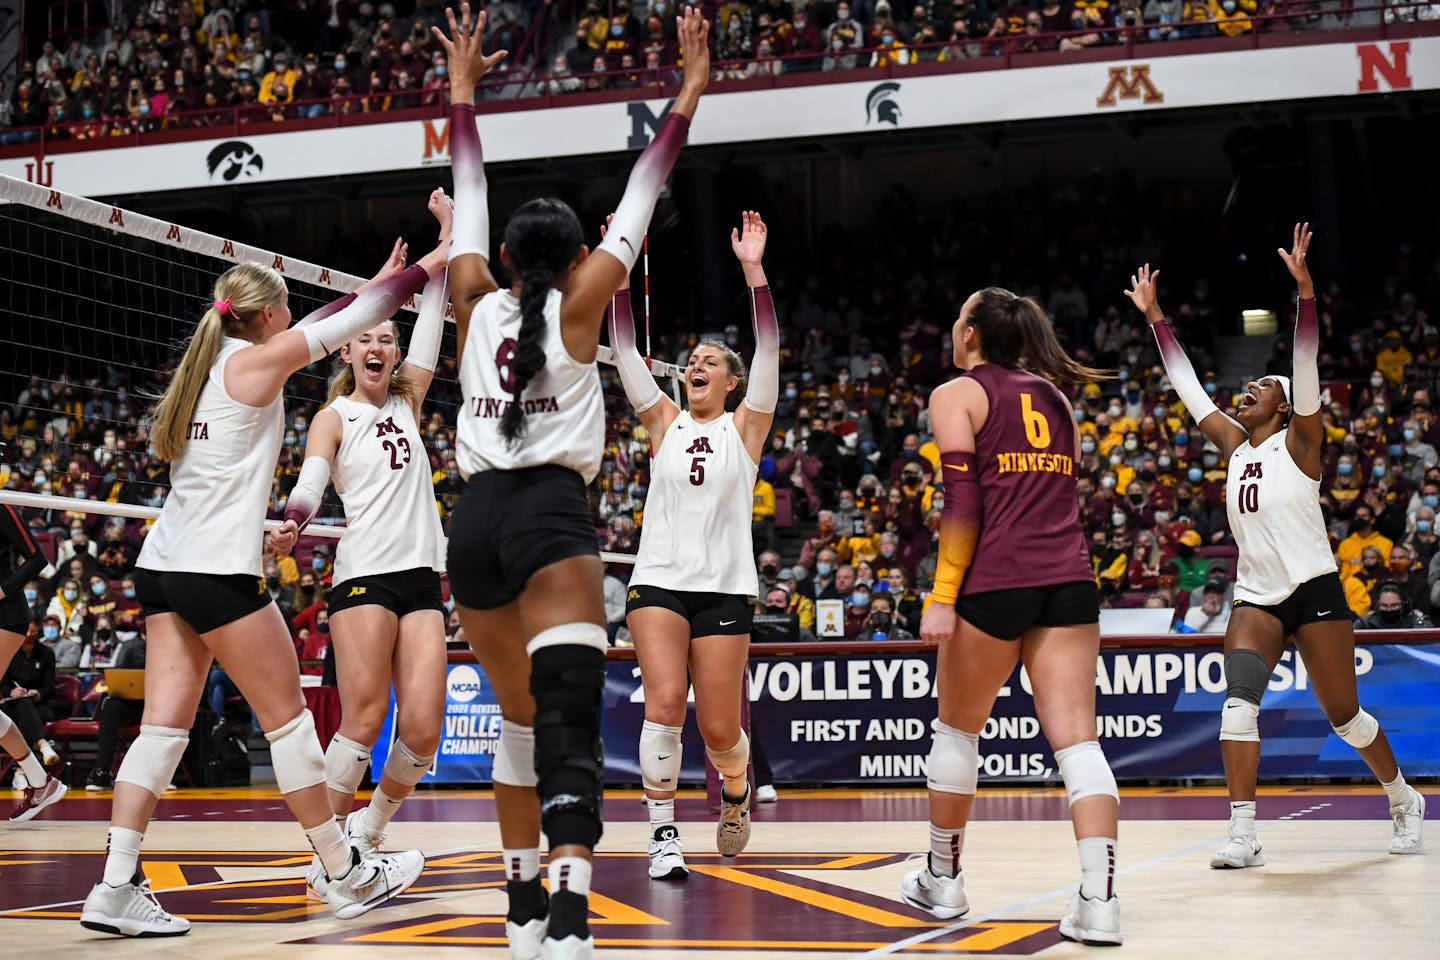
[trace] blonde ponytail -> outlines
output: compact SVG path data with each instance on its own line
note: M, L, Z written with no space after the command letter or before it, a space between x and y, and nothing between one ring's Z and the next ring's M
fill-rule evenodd
M222 337L243 337L254 315L267 306L278 304L284 300L286 292L283 276L271 268L256 264L242 263L230 269L217 280L214 291L215 304L205 312L186 348L177 371L152 411L152 438L157 456L166 461L174 461L184 450L196 405L220 350ZM225 311L216 308L222 304L229 304Z

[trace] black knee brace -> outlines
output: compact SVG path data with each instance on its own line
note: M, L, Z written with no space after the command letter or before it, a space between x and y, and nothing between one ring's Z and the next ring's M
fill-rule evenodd
M601 837L604 752L600 732L601 709L605 679L604 652L592 647L568 644L537 649L531 659L531 690L536 706L534 725L536 767L543 828L551 848L574 843L592 849Z
M1271 676L1271 670L1263 657L1249 649L1238 649L1225 654L1224 666L1227 688L1226 692L1227 698L1234 697L1259 706Z

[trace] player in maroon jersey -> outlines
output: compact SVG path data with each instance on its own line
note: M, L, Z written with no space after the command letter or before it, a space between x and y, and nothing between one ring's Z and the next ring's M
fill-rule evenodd
M978 739L998 692L1022 658L1031 679L1038 719L1051 745L1070 800L1083 877L1073 910L1060 922L1061 935L1084 943L1112 945L1122 943L1114 881L1119 792L1096 737L1094 670L1099 648L1099 599L1078 514L1076 463L1079 440L1070 402L1052 382L1077 383L1105 378L1065 354L1043 309L1032 300L992 286L967 299L954 326L954 363L966 373L932 392L931 423L941 454L945 496L936 584L921 624L922 638L938 644L938 713L928 767L931 818L928 863L902 880L904 899L946 921L968 913L959 858L978 780Z

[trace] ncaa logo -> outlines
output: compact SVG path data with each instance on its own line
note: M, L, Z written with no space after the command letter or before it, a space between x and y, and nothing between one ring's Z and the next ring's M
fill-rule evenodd
M447 695L450 700L460 703L468 703L481 693L481 680L477 671L471 666L462 664L454 667L449 673L447 683Z

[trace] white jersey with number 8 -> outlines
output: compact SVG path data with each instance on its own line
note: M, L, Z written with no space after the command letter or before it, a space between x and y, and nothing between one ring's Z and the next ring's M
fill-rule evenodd
M1288 598L1300 584L1337 570L1319 502L1320 481L1307 476L1296 463L1286 445L1288 430L1282 430L1255 447L1247 440L1236 448L1228 464L1226 499L1228 521L1239 551L1234 599L1258 605L1273 606Z
M729 412L701 425L683 410L670 425L652 462L650 481L644 510L638 558L629 584L654 586L676 591L755 596L757 588L751 526L755 479L759 465L752 459Z

